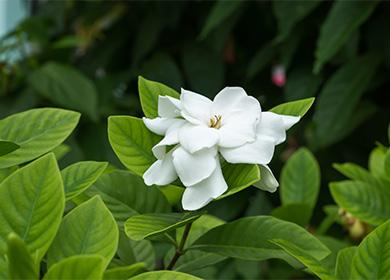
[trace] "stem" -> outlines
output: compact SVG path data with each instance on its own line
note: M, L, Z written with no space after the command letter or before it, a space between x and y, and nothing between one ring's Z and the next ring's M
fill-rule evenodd
M184 253L183 248L184 250L184 246L189 234L191 227L192 223L188 223L190 224L186 224L179 246L176 250L175 254L172 259L168 266L167 265L167 270L172 270L172 269L178 260Z

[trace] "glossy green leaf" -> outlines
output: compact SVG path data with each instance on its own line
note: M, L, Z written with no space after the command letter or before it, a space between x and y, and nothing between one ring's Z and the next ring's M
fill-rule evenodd
M143 273L129 279L134 280L161 280L165 279L176 280L200 280L202 279L192 275L174 271L167 271L161 270L163 271L156 271Z
M71 109L79 111L86 114L93 119L97 119L97 93L94 84L78 70L69 66L53 62L48 62L40 68L34 71L29 77L28 82L34 90L43 96L49 99L56 104Z
M297 116L303 117L314 103L315 99L313 96L312 98L308 98L300 100L293 101L281 104L269 110L270 111L279 114Z
M345 64L334 73L324 86L318 98L316 110L313 117L315 127L314 136L315 145L318 147L329 145L339 140L341 136L344 137L344 130L351 125L351 119L354 114L361 96L364 92L374 74L379 61L377 57L373 55L367 55L356 58Z
M39 280L38 273L38 265L34 263L34 261L26 245L22 239L18 235L11 233L8 237L8 243L7 241L8 248L7 253L8 263L8 267L10 279L34 279Z
M288 36L296 24L313 11L321 2L317 0L315 1L296 1L292 2L288 1L277 1L273 2L273 10L277 20L278 24L279 33L278 38L283 39Z
M283 167L281 174L280 185L281 200L283 205L286 205L294 203L303 203L309 205L312 210L316 204L320 187L320 169L317 161L312 153L307 148L300 148L291 156Z
M80 114L72 111L50 108L42 108L38 109L34 109L19 113L0 120L0 139L4 139L20 144L20 148L8 154L1 157L0 168L4 168L20 164L34 159L50 151L64 141L70 134L76 126L79 120Z
M290 203L292 204L283 205L273 209L271 213L271 215L279 219L287 221L292 222L301 226L305 227L309 222L311 217L312 211L312 206L302 203Z
M357 247L352 246L354 247L348 247L341 250L339 252L337 256L337 259L335 271L335 275L337 279L351 279L351 274L350 276L352 261L355 254L356 254L357 248Z
M222 171L226 182L228 186L228 190L221 196L217 199L221 199L236 193L250 186L256 182L260 180L260 171L258 166L254 164L232 164L225 162L222 167Z
M102 257L103 256L90 254L91 255L78 255L69 257L62 260L54 264L48 271L42 280L59 280L80 279L91 280L102 279L105 267L106 260Z
M351 279L390 279L390 221L388 221L381 225L368 235L359 245L353 258L351 268Z
M65 192L66 199L68 200L78 195L84 191L92 185L101 175L107 166L107 162L82 161L71 165L62 170L61 173L63 180Z
M139 76L138 80L139 94L141 102L142 109L146 117L150 118L154 118L158 116L158 98L161 94L161 96L170 96L179 99L180 97L179 93L173 89L163 84L157 82L151 81Z
M215 2L209 14L203 27L200 35L199 38L202 39L206 38L208 34L230 17L231 17L236 13L237 13L239 9L242 4L242 1L238 0L239 1L219 1Z
M105 258L105 264L107 265L116 252L119 236L118 228L112 215L104 204L100 197L96 196L72 210L64 218L54 241L48 252L47 262L50 267L56 262L71 256L90 254L98 254Z
M272 258L281 258L291 263L291 257L282 251L278 246L272 244L267 240L276 239L283 239L292 242L312 256L318 259L321 259L328 255L330 252L322 243L300 226L292 223L280 220L270 216L253 216L239 219L214 228L207 232L196 241L192 247L194 249L198 249L219 254L223 256L251 260L264 260Z
M134 117L124 116L113 116L108 118L108 134L110 143L114 151L124 166L137 175L142 175L156 160L152 153L152 148L161 138L161 137L150 132L145 126L142 120Z
M194 212L190 212L186 213L155 213L139 215L135 215L131 217L126 221L125 226L125 231L128 237L134 240L140 240L162 234L164 233L183 226L195 220L201 216L201 214Z
M133 276L134 276L146 271L145 268L145 264L143 263L138 263L127 266L119 267L108 269L104 272L104 276L103 279L106 280L126 280Z
M372 1L363 2L345 1L338 1L334 2L330 11L325 21L321 26L320 35L317 42L317 48L315 53L316 59L314 67L314 71L318 73L326 62L334 56L347 41L351 35L372 13L379 2L380 1Z
M373 225L378 225L386 221L390 218L390 191L388 187L380 184L376 185L371 185L367 183L358 181L343 181L330 184L330 189L333 197L339 206L343 208L354 216Z
M13 142L0 140L0 157L4 155L8 154L20 148L21 147L17 144Z
M320 260L317 259L311 255L301 248L297 246L292 242L287 240L279 239L273 239L269 241L280 247L289 254L297 259L305 265L309 270L320 278L320 279L325 280L334 279L332 272L321 264Z
M8 235L13 232L22 238L35 261L39 263L45 254L55 236L61 221L64 209L64 194L62 182L60 174L54 155L51 153L38 159L15 172L4 180L0 185L0 266L2 257L6 252ZM0 267L0 278L4 271L4 267Z
M377 178L385 178L389 177L390 179L390 174L387 174L385 169L386 153L386 149L383 147L377 147L371 151L369 158L369 169L372 174Z
M146 186L141 177L134 175L127 171L122 171L118 170L113 172L102 175L94 185L85 193L90 197L91 197L97 194L101 196L106 205L119 224L122 225L130 216L138 214L170 212L171 208L167 200L157 187Z

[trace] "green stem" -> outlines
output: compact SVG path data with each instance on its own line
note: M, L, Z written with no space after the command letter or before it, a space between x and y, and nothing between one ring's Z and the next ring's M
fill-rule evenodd
M192 223L188 223L190 224L186 224L182 237L182 238L178 247L175 252L175 254L172 259L168 266L167 265L167 270L172 270L172 269L178 260L184 253L184 246L189 234L191 227Z

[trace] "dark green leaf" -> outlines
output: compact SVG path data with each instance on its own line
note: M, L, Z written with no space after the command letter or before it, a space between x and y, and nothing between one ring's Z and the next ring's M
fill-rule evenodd
M20 148L21 147L17 144L13 142L0 140L0 157L4 155L8 154Z

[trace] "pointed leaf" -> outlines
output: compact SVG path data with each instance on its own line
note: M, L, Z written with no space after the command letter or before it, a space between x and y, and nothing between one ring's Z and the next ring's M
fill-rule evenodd
M4 119L0 120L0 139L11 141L20 144L20 148L8 154L1 157L0 165L0 169L20 164L34 159L50 151L64 141L74 129L78 122L80 114L76 112L59 109L49 108L39 108L12 115Z
M358 181L362 181L371 184L375 184L373 185L380 183L375 179L377 178L373 177L369 171L353 163L346 163L342 164L333 164L334 168L345 176L351 179Z
M201 278L196 277L192 275L183 273L182 272L168 271L152 271L154 272L149 272L143 273L129 279L130 280L160 280L164 279L179 280L201 280Z
M61 173L63 180L66 198L68 200L78 195L84 191L92 185L100 176L107 167L107 163L105 162L83 161L85 162L79 162L71 165L62 170Z
M335 274L337 279L351 279L351 275L350 274L352 262L353 258L356 253L357 249L358 248L354 246L352 247L345 248L341 250L340 250L337 256L336 269L336 274Z
M59 262L54 264L48 271L42 280L59 280L80 279L91 280L102 279L105 267L105 260L102 256L98 255L76 255L62 260Z
M142 120L134 117L124 116L113 116L108 118L108 131L110 143L114 151L124 166L137 175L142 175L156 160L152 153L152 148L161 138L161 137L150 132L144 125Z
M281 104L269 110L270 111L279 114L285 115L298 116L303 117L314 103L315 99L313 96L312 98L308 98L289 102Z
M19 145L15 143L10 141L6 141L0 140L0 157L4 155L8 154L20 148L20 146Z
M48 252L47 262L50 267L56 262L68 257L83 254L97 254L104 257L106 266L110 262L116 251L118 242L119 234L117 226L112 215L106 207L100 197L96 196L89 200L74 209L65 216L55 239Z
M137 275L143 272L145 272L145 264L143 263L137 263L128 266L118 267L112 268L105 271L103 279L106 280L126 280L133 276Z

